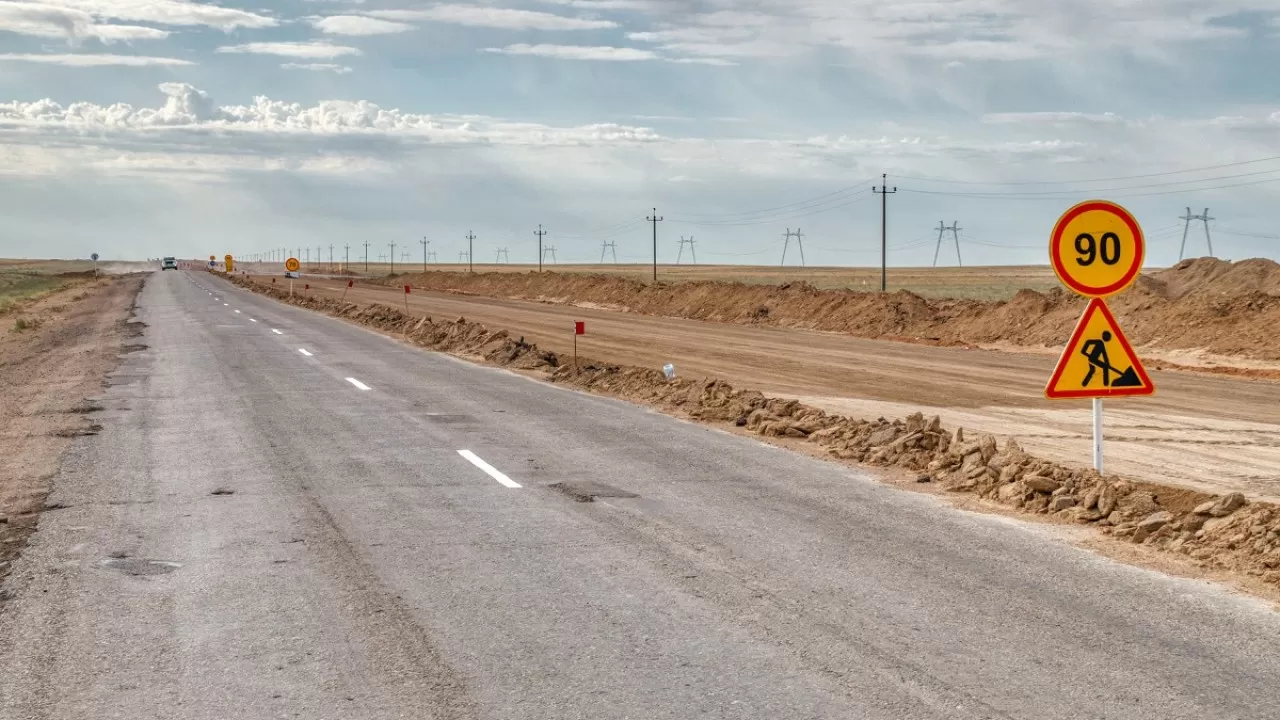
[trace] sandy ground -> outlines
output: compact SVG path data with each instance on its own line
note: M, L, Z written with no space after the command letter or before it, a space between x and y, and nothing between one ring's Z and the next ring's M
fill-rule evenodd
M63 452L75 436L95 432L92 416L94 406L87 399L99 394L105 374L115 365L130 333L125 325L133 299L143 280L138 275L99 281L79 282L34 302L5 318L6 324L0 327L0 406L0 579L7 573L10 564L37 523ZM40 319L39 328L18 332L12 328L15 316Z
M658 367L673 362L681 375L708 376L859 417L901 417L918 410L941 415L947 425L1016 438L1032 453L1067 464L1087 465L1090 457L1090 415L1088 402L1049 403L1041 393L1055 361L1053 355L930 347L779 328L730 325L498 299L414 292L410 297L411 311L449 318L461 316L521 335L543 347L562 352L573 350L573 320L587 321L587 335L579 340L582 355L605 361ZM1280 500L1280 383L1192 373L1152 371L1158 390L1156 397L1109 401L1106 414L1107 470L1128 477L1215 493L1240 491L1257 498ZM403 293L390 288L356 287L348 296L351 300L379 302L404 308ZM346 282L308 279L313 291L339 297Z

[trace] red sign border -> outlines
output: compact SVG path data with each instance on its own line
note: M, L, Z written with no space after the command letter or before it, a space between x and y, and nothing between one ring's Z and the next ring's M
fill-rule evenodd
M1050 239L1049 252L1052 265L1060 281L1070 289L1083 296L1093 298L1104 298L1121 292L1135 281L1145 261L1145 238L1136 219L1128 210L1113 202L1102 200L1090 200L1078 204L1067 211L1059 220L1055 227ZM1068 224L1083 213L1098 210L1107 211L1120 217L1133 233L1138 253L1138 260L1119 281L1103 288L1096 289L1085 286L1074 280L1066 270L1057 249L1062 236Z
M1062 354L1044 391L1045 396L1049 399L1069 399L1138 396L1149 396L1155 394L1155 386L1103 298L1092 298L1085 310ZM1095 312L1101 312L1114 330L1116 338L1133 362L1133 369L1145 386L1136 388L1110 388L1063 391L1053 389L1061 379L1073 351L1077 349L1088 324Z

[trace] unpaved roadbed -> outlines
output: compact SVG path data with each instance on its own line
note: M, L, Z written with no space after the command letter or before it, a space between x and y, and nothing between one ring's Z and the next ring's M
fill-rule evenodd
M28 304L11 314L10 323L0 330L0 412L0 534L0 579L7 575L13 561L38 523L62 454L74 437L96 431L93 416L96 407L87 400L100 392L105 376L117 364L120 352L137 333L127 322L133 302L143 282L142 276L133 276L81 282ZM15 317L25 318L24 329L18 331Z
M705 422L730 424L767 437L793 438L815 444L841 460L918 471L920 482L939 483L952 492L969 494L1025 512L1092 526L1116 537L1188 557L1204 567L1227 570L1280 586L1280 508L1267 503L1249 502L1239 492L1215 497L1188 490L1141 483L1064 466L1030 455L1013 439L1002 444L990 434L967 438L962 429L946 430L939 419L917 413L901 420L860 420L830 414L794 400L771 398L718 381L667 380L655 369L605 364L580 357L578 370L569 366L573 360L470 321L439 322L382 305L364 305L288 294L285 289L235 277L236 283L277 299L399 335L416 344L509 367L544 371L550 381L646 403Z

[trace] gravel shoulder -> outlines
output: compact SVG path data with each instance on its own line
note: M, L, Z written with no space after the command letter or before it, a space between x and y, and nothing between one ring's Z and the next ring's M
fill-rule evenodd
M61 457L75 437L97 432L92 398L101 391L106 374L117 365L121 351L129 349L130 338L139 333L127 323L133 302L143 282L142 276L119 276L96 280L84 280L13 309L0 331L0 417L0 520L0 579L7 575L12 563L39 522Z

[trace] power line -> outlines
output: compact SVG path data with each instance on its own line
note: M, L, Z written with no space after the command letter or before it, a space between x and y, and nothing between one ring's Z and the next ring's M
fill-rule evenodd
M1090 184L1100 182L1109 182L1157 177L1207 171L1280 160L1280 156L1269 157L1187 169L1118 177L1074 180L1052 181L983 181L946 179L923 176L895 175L896 179L904 179L951 184L1012 186L1029 185Z

